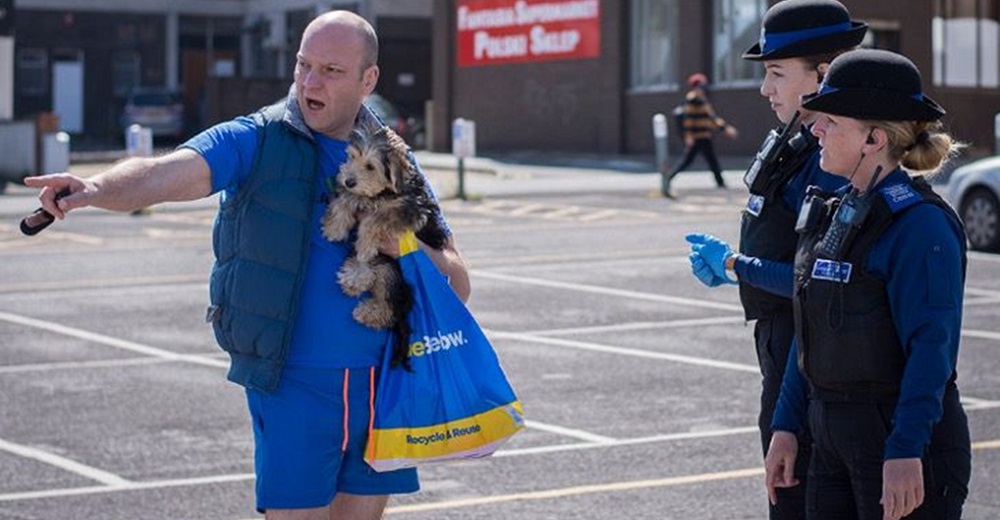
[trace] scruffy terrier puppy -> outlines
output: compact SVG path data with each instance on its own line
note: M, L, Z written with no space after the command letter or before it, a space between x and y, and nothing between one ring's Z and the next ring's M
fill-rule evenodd
M352 230L357 229L353 253L344 263L338 274L338 284L348 296L359 296L367 291L371 294L354 309L353 316L356 321L372 328L391 328L396 334L393 363L405 363L408 350L409 328L405 319L412 307L412 294L409 286L402 278L398 264L393 258L379 253L378 246L396 241L406 230L413 230L421 241L436 249L441 249L447 237L436 218L440 210L430 194L424 178L410 161L408 155L409 148L400 136L386 126L372 133L353 132L347 151L348 158L341 167L336 178L337 193L329 203L322 222L322 232L329 241L347 240Z

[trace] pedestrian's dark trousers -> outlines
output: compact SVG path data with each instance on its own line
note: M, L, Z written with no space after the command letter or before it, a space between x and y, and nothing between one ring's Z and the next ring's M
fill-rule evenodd
M695 139L693 145L685 150L685 154L679 163L673 168L668 177L668 182L681 171L683 171L694 159L699 152L705 157L719 187L725 187L725 183L722 174L722 169L715 153L712 138Z
M769 317L757 319L754 331L757 355L762 377L762 387L760 401L759 427L763 452L766 457L772 434L771 425L794 334L793 315L789 308L789 312L779 312ZM774 520L801 520L806 518L806 488L811 446L811 440L807 432L803 432L798 439L799 449L793 474L801 484L792 488L777 488L777 505L769 505L769 519Z
M807 492L807 510L809 520L882 520L883 510L880 501L882 493L882 476L885 442L891 429L895 403L861 402L844 402L824 399L814 394L809 405L809 420L814 443ZM945 396L945 415L933 434L932 445L922 457L925 498L924 502L906 520L958 520L965 500L971 465L967 422L958 401L958 389L951 385Z

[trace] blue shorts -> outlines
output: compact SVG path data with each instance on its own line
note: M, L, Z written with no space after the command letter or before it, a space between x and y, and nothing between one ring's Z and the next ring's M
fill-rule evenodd
M382 473L375 472L362 460L370 426L372 390L377 379L377 372L371 368L341 369L315 369L285 367L276 392L269 395L249 388L246 392L254 430L257 509L262 511L268 509L292 509L324 507L331 503L338 492L360 495L380 495L416 492L419 488L416 470L412 468Z

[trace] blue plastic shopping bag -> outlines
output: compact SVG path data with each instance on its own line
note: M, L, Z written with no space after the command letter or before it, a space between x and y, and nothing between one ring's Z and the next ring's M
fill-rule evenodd
M417 248L416 238L410 233L400 241L401 255L399 260L403 277L412 288L414 304L408 318L411 331L409 342L410 372L402 367L390 367L392 348L388 347L376 390L373 423L365 453L365 461L377 471L388 471L433 462L478 458L490 455L524 426L522 407L504 373L494 350L475 320L425 253Z

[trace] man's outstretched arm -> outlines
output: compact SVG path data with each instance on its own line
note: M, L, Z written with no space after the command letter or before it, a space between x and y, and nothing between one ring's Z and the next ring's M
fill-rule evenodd
M194 200L208 196L212 190L210 169L206 161L197 153L189 149L181 149L160 157L127 159L90 178L82 178L66 173L29 177L24 179L25 186L42 188L39 197L43 208L57 219L63 219L70 210L88 206L117 211L132 211L162 202ZM56 194L68 189L72 193L57 200Z

